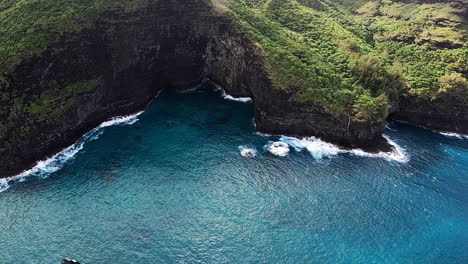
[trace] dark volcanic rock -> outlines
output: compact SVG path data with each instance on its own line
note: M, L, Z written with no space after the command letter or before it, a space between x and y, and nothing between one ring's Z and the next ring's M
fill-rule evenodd
M183 89L192 87L207 78L220 85L232 96L250 96L254 99L257 128L262 132L306 136L319 136L349 147L374 147L382 149L381 138L385 122L372 124L351 122L346 118L337 118L318 105L301 103L292 100L287 92L273 87L265 66L263 52L242 34L227 16L203 0L154 1L147 8L132 12L109 12L100 14L95 27L78 32L65 34L60 40L53 43L41 54L23 61L8 78L10 91L13 96L21 95L29 110L15 106L14 100L7 101L6 112L0 112L0 118L4 121L0 127L0 177L11 176L34 165L36 161L54 153L76 141L83 134L109 118L142 110L162 88ZM95 86L78 92L64 93L62 87L88 80L94 80ZM50 98L44 95L46 91L61 94ZM46 106L41 108L35 105L39 97Z
M439 131L454 132L464 134L468 134L468 102L465 97L456 97L448 95L442 96L438 96L433 99L429 96L425 97L410 95L406 93L403 93L400 98L400 111L391 115L392 119L399 121L413 124L430 129Z
M95 28L64 36L61 40L51 44L49 48L40 55L23 61L9 77L11 87L19 94L26 94L26 100L32 101L46 90L54 90L50 87L56 83L61 86L86 80L98 80L98 84L94 89L76 94L57 96L47 104L48 114L44 117L39 117L24 110L11 107L9 115L3 116L1 120L9 120L0 147L0 177L15 174L33 165L38 160L58 151L76 140L83 134L113 116L126 114L143 109L162 88L169 87L179 88L192 86L200 82L205 75L205 51L212 36L223 30L229 20L219 18L205 1L159 1L151 5L146 9L128 13L102 13L99 22ZM50 117L50 113L57 115L53 118Z

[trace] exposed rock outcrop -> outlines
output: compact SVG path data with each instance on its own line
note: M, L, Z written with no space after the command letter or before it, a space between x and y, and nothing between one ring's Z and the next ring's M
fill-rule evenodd
M182 89L191 87L207 77L221 86L233 96L251 96L255 102L257 126L259 130L272 133L321 136L347 146L362 146L370 144L380 137L383 127L381 123L374 126L357 126L338 119L318 106L303 104L291 101L287 93L272 87L270 79L264 68L264 61L261 50L242 35L230 19L204 0L155 1L142 11L116 13L110 12L100 14L96 27L65 35L41 54L22 61L8 78L10 88L18 94L23 94L28 109L11 106L10 111L1 118L8 121L3 130L0 151L0 177L10 176L30 167L38 160L58 151L76 140L84 133L110 117L129 113L143 109L162 88ZM49 93L64 93L51 100L46 100ZM64 87L71 85L73 89L67 93Z
M433 130L439 131L452 132L463 134L468 134L468 101L463 97L456 97L448 95L435 97L433 100L428 96L424 97L403 93L400 98L400 110L391 115L391 118L395 120L413 124Z
M244 35L227 15L206 0L169 0L165 1L152 1L146 8L135 11L99 13L96 25L77 32L65 34L40 54L23 60L6 79L9 86L1 88L11 97L0 97L0 118L4 121L0 126L0 178L16 174L34 165L36 161L54 153L76 141L79 137L110 117L127 114L141 110L163 89L184 89L192 87L207 78L221 86L231 95L242 97L248 96L254 99L257 129L266 133L306 136L314 135L347 147L364 147L368 149L385 150L388 146L383 140L384 121L372 123L357 122L345 117L337 117L318 104L310 102L299 102L291 99L291 91L275 88L267 71L264 52ZM431 107L421 103L421 109L412 109L409 103L402 101L404 111L395 118L419 124L418 122L429 123L432 118L424 116L424 108ZM414 120L404 113L417 113Z
M143 109L162 88L169 87L188 87L199 83L205 75L205 50L212 37L225 31L229 21L218 16L205 1L190 0L192 1L157 1L138 11L117 13L109 12L100 14L95 27L66 35L52 44L41 54L23 61L8 78L10 88L17 94L24 94L23 99L29 107L16 108L12 105L9 112L1 120L7 120L7 124L3 129L0 151L0 177L14 174L33 165L36 161L61 149L78 139L81 135L112 116L126 114ZM92 79L95 87L84 87L82 91L56 95L67 90L65 86L78 84ZM49 96L54 100L47 100Z

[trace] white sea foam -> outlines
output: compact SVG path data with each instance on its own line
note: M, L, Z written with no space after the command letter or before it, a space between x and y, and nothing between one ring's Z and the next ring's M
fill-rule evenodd
M74 144L64 149L51 157L44 160L38 161L34 167L19 174L18 175L7 178L0 179L0 192L7 190L10 182L20 182L24 181L26 177L31 176L43 177L44 178L62 168L64 164L74 158L79 151L83 149L85 143L97 139L103 133L102 128L117 125L131 125L138 121L138 116L143 113L143 111L132 115L115 117L109 120L104 122L99 126L87 133L79 140Z
M269 142L266 146L265 144L265 149L274 155L282 157L286 156L290 151L289 145L286 143L281 141L278 141L274 142Z
M386 125L385 128L391 131L399 131L396 129L392 128L388 125Z
M250 102L253 100L249 97L234 97L225 93L223 95L224 100L225 99L235 101L241 102L245 103Z
M256 134L256 135L264 137L271 137L274 135L259 132L258 131L254 133Z
M8 189L9 187L8 180L6 179L0 179L0 192L2 192Z
M127 125L131 125L135 123L139 120L138 117L140 115L144 112L142 111L132 115L124 116L118 116L113 118L108 121L103 122L99 127L102 128L115 125L120 125L122 124Z
M299 152L305 149L317 160L323 159L325 157L329 157L337 155L341 153L349 153L357 156L379 158L383 158L390 161L394 161L402 163L405 163L409 161L408 155L406 154L405 150L387 136L385 134L384 137L393 148L392 152L386 152L370 153L365 151L361 149L343 149L338 146L331 143L326 142L314 137L299 139L300 138L281 136L280 141L292 147L294 150Z
M248 146L239 146L239 148L240 152L243 157L252 158L257 156L257 152L256 149L247 147Z
M313 157L317 159L321 159L324 157L328 157L336 155L343 151L339 147L335 145L321 140L317 138L313 137L302 139L291 137L281 136L280 141L284 142L293 147L297 151L301 151L303 148L310 152Z
M395 161L401 163L406 163L409 161L409 157L404 149L386 135L382 135L393 148L393 151L389 152L368 153L360 149L354 149L349 152L351 153L358 156L383 158L390 161Z
M447 132L438 132L442 135L449 137L455 137L459 139L468 139L468 135L459 134L455 133Z
M221 96L225 99L235 101L241 102L245 103L253 101L252 100L252 98L248 97L234 97L226 93L226 91L220 86L215 84L215 91L217 91L221 92Z

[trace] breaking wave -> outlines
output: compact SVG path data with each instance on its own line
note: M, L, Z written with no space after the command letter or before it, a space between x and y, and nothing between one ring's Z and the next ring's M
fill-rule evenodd
M455 137L459 139L468 139L468 135L454 133L448 132L439 132L440 134L445 136L448 137Z
M226 92L223 88L218 85L215 84L215 86L214 90L220 92L222 97L227 100L235 101L240 102L247 103L252 101L252 98L248 97L234 97L226 93Z
M117 125L131 125L135 123L139 120L138 117L145 111L141 111L137 113L132 115L122 116L118 116L113 118L108 121L103 122L99 127L100 128L102 128Z
M382 135L393 148L393 151L387 152L370 153L360 149L343 149L336 145L321 140L315 137L312 137L300 139L295 137L281 136L278 142L269 142L265 147L266 150L277 156L286 156L289 151L289 147L299 152L305 149L316 159L320 160L324 158L328 158L343 153L347 153L362 157L383 158L389 161L393 161L401 163L405 163L409 161L409 157L404 149L386 135ZM258 134L262 136L270 136L268 135ZM282 145L278 143L283 143Z
M0 192L4 191L9 188L8 180L6 179L0 179Z
M223 97L225 99L235 101L241 102L245 103L250 102L253 100L249 97L234 97L230 95L229 95L224 92Z
M393 151L389 152L368 153L360 149L354 149L348 152L358 156L383 158L390 161L395 161L401 163L406 163L409 161L409 157L405 149L400 146L386 135L382 135L393 148Z
M269 142L266 146L265 144L265 149L274 155L282 157L286 156L290 151L289 145L286 143L281 141L278 141L274 142Z
M299 152L305 149L316 159L322 159L323 157L327 157L336 155L341 152L340 148L335 145L321 140L317 138L313 137L302 139L291 137L281 136L280 141L285 143L291 146L294 150Z
M98 139L103 132L102 128L118 125L131 125L139 121L138 116L144 112L142 111L132 115L115 117L109 120L104 122L100 125L87 133L83 136L75 143L59 152L51 157L44 160L38 161L34 167L19 174L11 177L0 179L0 192L7 190L10 186L10 182L20 182L24 181L26 177L33 176L44 178L53 173L61 169L65 163L73 159L79 151L83 149L85 143L94 140Z
M247 147L248 146L239 146L239 149L240 153L243 157L252 158L257 156L257 152L256 149Z

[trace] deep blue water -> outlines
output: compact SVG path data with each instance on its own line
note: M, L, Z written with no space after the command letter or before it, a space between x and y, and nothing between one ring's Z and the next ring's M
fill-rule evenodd
M85 263L445 263L468 263L468 140L445 136L410 126L390 123L385 134L405 150L407 162L345 153L329 155L328 145L316 144L300 151L291 150L285 157L273 156L263 146L280 138L257 135L252 121L253 111L251 104L228 101L213 93L200 92L191 94L163 93L133 125L109 126L93 133L75 157L60 165L65 156L58 157L59 164L48 164L47 170L58 170L52 173L40 173L2 185L0 196L0 263L59 263L63 257L70 257ZM242 157L238 148L243 145L257 149L256 158Z

